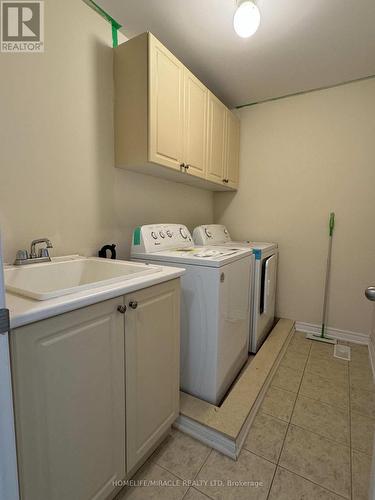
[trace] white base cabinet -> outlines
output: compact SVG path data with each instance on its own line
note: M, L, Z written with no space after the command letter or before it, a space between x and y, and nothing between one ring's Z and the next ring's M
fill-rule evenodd
M12 330L11 338L12 371L15 399L16 432L21 496L22 500L72 500L97 500L109 498L116 488L115 482L128 477L146 459L178 414L179 380L179 280L173 280L125 296L106 301ZM118 307L126 305L125 315L118 311Z
M125 301L127 308L125 319L126 412L127 446L127 471L130 475L142 461L144 457L160 440L178 416L179 408L179 353L180 349L178 332L180 323L179 314L180 307L179 302L180 298L175 282L165 284L145 289L126 296Z

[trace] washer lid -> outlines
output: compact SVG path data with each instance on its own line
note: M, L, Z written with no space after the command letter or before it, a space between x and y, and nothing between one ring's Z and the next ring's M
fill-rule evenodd
M151 253L132 253L132 258L158 262L165 262L181 264L196 265L210 267L220 267L237 260L251 256L251 249L242 248L208 247L201 247L194 247L169 250Z

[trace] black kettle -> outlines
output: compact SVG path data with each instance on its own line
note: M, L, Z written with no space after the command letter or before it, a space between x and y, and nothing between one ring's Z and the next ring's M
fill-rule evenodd
M103 258L107 258L107 250L109 250L111 252L110 257L112 259L116 259L116 249L115 251L116 246L115 244L111 244L111 245L108 244L104 246L98 251L98 256Z

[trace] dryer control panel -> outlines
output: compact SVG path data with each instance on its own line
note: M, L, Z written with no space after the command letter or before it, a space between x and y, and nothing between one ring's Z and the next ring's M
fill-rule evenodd
M231 241L231 238L229 232L224 225L214 224L204 225L196 227L193 232L193 240L196 245L205 245L203 246L212 245L217 245L224 244Z
M155 224L151 225L138 226L133 232L132 243L132 253L148 253L174 249L179 249L190 248L194 245L192 237L186 226L179 224Z

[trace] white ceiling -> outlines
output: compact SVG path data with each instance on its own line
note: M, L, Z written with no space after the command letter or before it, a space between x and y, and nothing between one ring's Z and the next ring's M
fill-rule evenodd
M249 39L241 39L233 32L232 21L235 8L235 0L97 0L104 10L123 25L122 32L129 38L145 31L150 31L158 38L218 96L229 105L234 106L255 102L317 88L329 86L375 74L375 0L257 0L262 15L261 25L257 33Z

